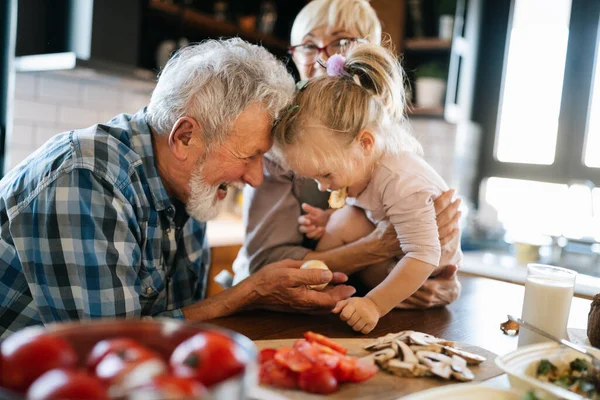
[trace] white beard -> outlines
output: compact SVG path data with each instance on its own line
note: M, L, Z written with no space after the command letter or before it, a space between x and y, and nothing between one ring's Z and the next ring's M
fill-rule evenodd
M202 174L203 170L202 166L198 166L198 168L193 172L189 182L190 190L190 197L186 207L186 211L190 216L198 221L205 222L213 219L217 217L221 211L224 201L219 201L217 194L219 186L212 186L205 181ZM234 187L242 189L244 185L240 183L228 183L228 187Z

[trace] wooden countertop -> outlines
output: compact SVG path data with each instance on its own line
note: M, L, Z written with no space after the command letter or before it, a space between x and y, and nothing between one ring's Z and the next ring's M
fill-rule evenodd
M460 274L459 279L463 286L461 298L448 307L428 310L395 310L380 320L378 326L366 337L377 337L392 332L404 330L415 330L425 332L436 336L479 346L498 354L504 354L517 348L517 337L505 336L499 328L500 323L506 321L506 314L521 315L524 287L520 285L464 274ZM263 311L250 311L223 318L211 320L207 322L239 332L253 340L299 338L304 331L312 330L334 338L365 337L357 334L335 315L309 315ZM569 328L586 328L591 300L573 298L569 323Z

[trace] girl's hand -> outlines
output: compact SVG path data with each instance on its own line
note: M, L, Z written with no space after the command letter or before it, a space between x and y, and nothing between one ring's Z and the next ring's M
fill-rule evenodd
M328 221L331 214L334 210L323 210L319 208L311 206L303 202L302 209L307 213L298 218L299 227L299 231L305 234L308 239L320 239L323 235Z
M348 323L355 331L359 331L364 334L367 334L372 331L377 324L381 315L378 307L372 300L367 297L353 297L348 299L338 302L332 312L337 314L340 313L340 318Z

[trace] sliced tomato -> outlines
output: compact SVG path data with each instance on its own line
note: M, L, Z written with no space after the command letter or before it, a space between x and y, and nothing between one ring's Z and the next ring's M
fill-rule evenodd
M315 349L321 353L335 355L339 356L343 356L345 355L329 347L316 342L311 342L311 346Z
M304 333L304 338L310 342L315 342L328 347L342 354L347 354L347 349L340 344L329 338L323 335L310 331Z
M294 348L282 348L277 351L273 359L281 365L285 366L295 372L301 372L306 370L312 367L314 363L302 353L300 349Z
M260 364L273 359L277 351L276 349L272 348L267 348L260 351L259 360Z
M352 382L362 382L367 380L374 376L380 369L374 363L370 363L360 360L356 360L354 368L353 373L349 381Z
M298 377L298 383L301 389L308 392L313 393L326 394L335 392L338 388L338 381L331 370L322 366L315 366L300 373Z
M265 362L260 365L259 374L259 381L261 385L265 385L288 389L294 389L298 387L297 378L298 378L297 374L288 368L280 364L273 359Z
M343 356L339 361L334 372L334 374L340 383L345 382L351 382L354 374L354 370L357 363L357 359L349 356Z
M335 370L340 361L342 357L338 356L339 355L331 354L321 353L317 355L317 356L315 364L324 366L333 371Z

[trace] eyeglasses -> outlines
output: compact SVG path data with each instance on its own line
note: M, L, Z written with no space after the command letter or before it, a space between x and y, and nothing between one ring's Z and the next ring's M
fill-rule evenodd
M289 52L296 63L303 65L312 65L316 62L319 55L324 51L327 56L330 57L335 54L345 55L346 53L353 43L367 43L366 39L358 38L341 38L331 42L324 47L320 47L312 43L293 46L289 47Z

